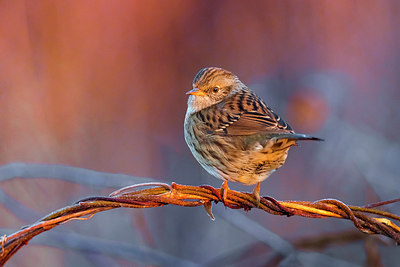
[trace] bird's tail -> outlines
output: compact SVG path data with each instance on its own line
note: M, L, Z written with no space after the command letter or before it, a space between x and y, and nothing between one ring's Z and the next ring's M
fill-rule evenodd
M324 141L324 139L323 139L309 135L297 133L291 134L291 137L288 139L301 140L309 140L320 141Z
M267 137L272 138L280 139L299 140L309 140L320 141L324 141L324 139L323 139L309 135L298 133L272 133Z

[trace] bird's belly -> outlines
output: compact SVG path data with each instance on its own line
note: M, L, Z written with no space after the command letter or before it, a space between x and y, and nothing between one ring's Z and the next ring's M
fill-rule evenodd
M195 148L199 146L192 143L189 146L194 156L204 169L212 175L220 179L239 182L249 185L258 183L268 178L270 174L283 165L287 157L288 150L292 144L282 144L281 139L278 144L276 141L263 144L255 144L250 147L244 145L241 141L236 138L220 137L201 141L201 150Z
M239 182L250 185L255 184L262 181L266 179L277 169L283 165L286 159L289 148L280 151L276 151L268 153L257 151L244 151L242 157L235 159L231 160L233 167L226 171L231 175L225 179Z

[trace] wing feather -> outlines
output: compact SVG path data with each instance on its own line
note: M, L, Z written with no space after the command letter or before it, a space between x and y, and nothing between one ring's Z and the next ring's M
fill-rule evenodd
M260 98L250 91L245 90L235 95L218 105L211 108L214 109L218 109L211 112L216 112L221 115L219 120L214 129L213 129L216 134L236 136L245 136L268 132L275 133L293 133L291 127L268 107Z

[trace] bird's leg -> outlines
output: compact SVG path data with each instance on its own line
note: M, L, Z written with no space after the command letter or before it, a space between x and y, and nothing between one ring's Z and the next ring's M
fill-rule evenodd
M258 182L255 187L253 191L253 194L256 199L257 199L258 204L257 206L261 205L260 204L260 182Z
M227 180L225 180L222 185L221 188L223 189L222 200L225 205L226 205L227 195L229 188Z

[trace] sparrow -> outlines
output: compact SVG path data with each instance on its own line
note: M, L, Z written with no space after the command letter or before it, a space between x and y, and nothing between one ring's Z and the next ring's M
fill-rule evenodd
M297 145L297 140L323 140L313 136L297 133L259 97L240 81L236 75L229 71L216 67L208 67L200 70L195 76L192 84L193 89L187 92L189 96L187 110L184 123L184 134L185 140L194 157L205 170L212 175L224 181L222 185L223 193L223 200L226 201L226 194L229 189L227 181L239 182L247 185L256 184L253 194L260 203L260 183L269 177L273 172L284 164L291 146Z

